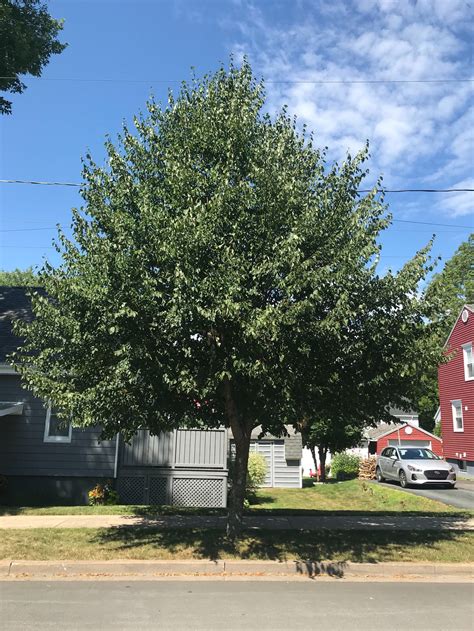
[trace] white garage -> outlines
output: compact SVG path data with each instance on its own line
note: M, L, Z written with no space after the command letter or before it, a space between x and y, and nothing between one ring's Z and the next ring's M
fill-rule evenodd
M400 440L400 442L392 439L388 441L388 445L396 447L398 446L405 447L421 447L431 449L432 445L431 440Z

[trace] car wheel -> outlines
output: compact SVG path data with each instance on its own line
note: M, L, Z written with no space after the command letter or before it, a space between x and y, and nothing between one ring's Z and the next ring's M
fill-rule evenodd
M404 488L408 488L409 484L408 485L407 477L404 471L402 469L399 473L399 478L401 487Z
M376 470L376 478L379 483L383 483L385 480L385 479L382 474L380 467L377 467Z

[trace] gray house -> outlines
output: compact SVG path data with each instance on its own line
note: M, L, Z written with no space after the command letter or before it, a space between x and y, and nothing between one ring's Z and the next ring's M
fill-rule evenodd
M232 438L226 428L211 430L180 429L154 437L146 430L139 431L128 445L118 435L112 440L100 441L100 427L81 429L71 424L65 428L59 424L53 410L22 387L19 376L8 363L8 356L21 343L12 333L12 321L17 318L28 319L32 317L30 303L24 287L0 287L0 504L26 505L56 503L70 504L87 503L87 492L98 483L112 479L123 504L171 504L183 506L223 507L227 504L228 459L232 449ZM290 433L287 437L263 436L257 427L252 434L251 450L264 454L268 465L265 486L295 488L302 487L301 466L302 451L301 436Z
M118 435L114 440L100 441L100 428L79 429L70 424L66 429L59 425L53 410L22 387L19 376L7 362L7 357L20 343L12 332L12 320L16 318L31 318L30 304L24 288L12 287L0 287L0 504L86 503L88 491L97 483L113 480L122 503L145 504L172 504L184 506L225 506L227 501L227 461L228 445L227 430L221 429L207 431L182 429L158 436L151 436L148 431L140 431L129 444L125 444Z

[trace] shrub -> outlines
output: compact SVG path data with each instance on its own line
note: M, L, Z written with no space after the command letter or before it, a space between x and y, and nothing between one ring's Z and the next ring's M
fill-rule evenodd
M247 494L252 494L264 483L267 470L266 458L261 454L252 452L249 454L247 480Z
M104 484L98 484L92 489L88 493L88 497L89 505L110 505L117 504L119 499L118 493L113 489L111 481L108 481Z
M255 492L265 481L267 466L265 457L261 454L252 451L249 456L247 471L247 477L246 490L244 504L244 508L249 508L251 500L255 500ZM233 458L229 464L229 476L230 488L229 492L232 493L232 483L235 470Z
M343 453L336 453L331 462L332 477L338 480L342 480L354 478L358 476L360 463L360 458L359 456L343 452Z

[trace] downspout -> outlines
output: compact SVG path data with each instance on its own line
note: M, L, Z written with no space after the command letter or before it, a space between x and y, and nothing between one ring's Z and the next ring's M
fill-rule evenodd
M114 465L114 479L117 479L118 471L118 464L119 444L119 433L117 433L116 436L115 456Z

